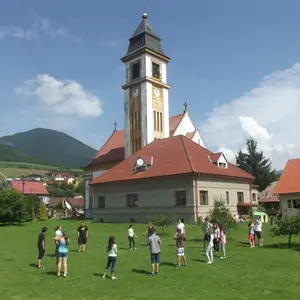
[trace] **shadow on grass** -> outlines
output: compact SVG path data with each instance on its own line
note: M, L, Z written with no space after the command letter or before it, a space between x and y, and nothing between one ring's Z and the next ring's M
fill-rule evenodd
M168 262L161 262L160 265L162 266L166 266L175 267L178 266L174 263Z
M29 266L32 267L37 268L37 264L35 263L30 263Z
M93 275L97 277L101 277L105 274L101 273L94 273ZM111 277L107 275L106 274L106 278L112 279L111 278Z
M149 272L145 270L135 269L130 270L135 273L145 275L149 275Z
M76 252L79 253L79 251L74 249L68 251L72 252Z
M206 260L202 259L198 259L192 258L191 260L195 262L199 262L203 263L208 262Z
M250 248L250 246L249 242L238 242L237 245L239 247L246 247Z
M125 247L119 247L119 250L131 250L129 248Z
M54 271L49 271L45 273L48 275L51 276L57 276L57 273Z
M47 256L53 258L57 256L54 254L47 254Z
M196 242L200 242L198 243L202 242L203 244L203 239L189 239L189 241Z
M268 244L263 246L262 248L273 249L286 249L295 251L299 251L300 250L299 245L295 244L291 244L289 247L288 243L278 243L274 244Z

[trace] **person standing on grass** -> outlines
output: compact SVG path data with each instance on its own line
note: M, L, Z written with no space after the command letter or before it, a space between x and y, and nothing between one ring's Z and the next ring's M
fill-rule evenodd
M259 246L263 246L262 228L262 225L261 218L258 218L256 224L256 235L259 241Z
M43 227L41 232L38 237L37 248L38 246L38 259L37 268L39 269L43 268L42 267L41 263L45 253L45 233L47 232L47 228L45 227Z
M255 235L254 230L254 225L251 221L248 225L248 240L250 244L250 248L252 248L255 246L254 233Z
M184 245L185 235L180 228L178 228L176 233L174 237L175 241L176 239L177 252L177 256L178 268L182 267L181 266L181 257L183 258L184 266L187 267L187 261L184 252Z
M129 246L130 250L134 250L132 249L136 250L135 243L135 238L137 238L137 237L134 232L133 227L133 225L129 225L128 232L128 236Z
M104 280L106 277L106 275L111 265L111 279L113 280L117 279L115 276L115 268L117 260L117 253L118 255L117 245L115 241L115 237L114 236L110 236L108 242L107 248L108 256L107 263L105 268L104 273L102 277Z
M156 236L156 231L153 229L152 229L148 238L148 245L150 253L151 261L151 271L150 275L152 276L154 275L158 275L159 273L160 255L161 249L160 247L161 245L162 244L159 236L157 234Z
M219 245L220 235L220 231L218 223L216 223L213 225L214 233L214 241L213 239L214 249L217 254L219 251Z
M208 244L206 250L206 255L208 259L207 265L208 264L212 264L213 262L213 253L214 243L213 245L214 236L213 229L211 228L209 228L207 235L208 233L208 240L209 238Z
M67 266L68 250L69 252L68 247L70 242L68 237L67 232L63 232L63 235L59 237L55 237L55 239L58 243L57 258L58 258L57 271L57 275L58 277L61 276L61 266L63 262L63 277L66 277L67 275Z
M227 240L226 233L222 226L220 228L220 241L221 249L223 253L223 257L222 255L221 259L226 259L226 246Z
M176 230L177 228L177 230L180 229L182 234L186 235L184 234L186 234L184 222L184 219L179 219L178 222Z
M59 238L63 236L62 229L62 227L58 225L57 227L56 225L55 232L55 239L54 237L55 243L55 251L56 263L56 267L58 264L59 258L58 260L57 253L59 244L58 239Z
M203 242L203 250L206 251L207 245L209 242L209 237L208 233L209 229L210 229L214 226L209 222L209 218L207 216L204 220L204 233L205 231Z
M88 238L88 227L84 225L83 221L78 228L77 231L78 239L78 243L79 249L78 247L78 252L85 252L86 250L86 246Z
M143 235L147 235L147 239L146 246L148 246L148 239L150 235L151 235L153 230L155 231L155 227L154 229L152 222L149 222L147 229L143 234Z

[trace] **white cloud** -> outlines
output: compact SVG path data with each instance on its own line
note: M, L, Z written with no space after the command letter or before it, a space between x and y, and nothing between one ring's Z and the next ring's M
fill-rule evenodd
M26 96L37 101L39 104L41 109L49 110L59 115L64 115L84 117L98 117L102 112L102 103L96 96L87 91L77 82L73 80L59 80L47 74L39 74L34 78L26 80L21 86L15 88L15 93L22 96Z
M52 25L48 19L40 16L36 14L33 14L33 18L34 22L33 24L24 28L16 26L0 26L0 40L11 37L12 38L23 40L31 40L38 37L43 36L47 36L53 38L59 38L68 39L74 42L80 42L83 40L79 36L72 34L69 30L65 28Z
M239 98L235 99L227 104L216 107L200 125L200 131L209 147L220 150L220 148L236 154L239 149L244 149L245 145L245 141L247 137L252 137L256 139L260 148L272 159L274 167L279 168L283 168L287 160L291 157L300 157L300 140L297 135L297 131L300 126L300 62L291 67L291 68L273 73L262 80L258 87L254 88Z

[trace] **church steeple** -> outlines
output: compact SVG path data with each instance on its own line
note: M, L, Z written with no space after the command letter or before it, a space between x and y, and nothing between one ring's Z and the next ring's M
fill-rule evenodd
M165 54L162 48L161 39L150 24L148 20L148 16L147 13L143 13L142 17L142 21L136 29L132 35L129 40L129 45L126 54L122 59L123 62L125 62L127 57L141 49L147 49L156 53L160 55L167 60L171 60Z
M167 65L170 60L165 54L161 45L161 40L148 21L148 15L144 13L142 16L142 21L137 28L129 40L129 44L126 55L122 58L122 62L125 63L126 77L126 82L122 87L124 90L125 152L125 156L127 157L153 141L155 139L165 138L169 137L169 107L168 92L170 87L167 81Z

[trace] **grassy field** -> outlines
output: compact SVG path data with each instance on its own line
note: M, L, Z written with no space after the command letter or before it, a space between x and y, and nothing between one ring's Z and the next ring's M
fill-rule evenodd
M61 168L55 166L51 166L36 164L27 163L19 162L1 162L0 160L0 172L1 172L8 178L12 178L26 176L32 174L38 174L43 175L46 173L50 172L61 171ZM83 174L83 171L79 169L70 169L69 171L72 173L77 172L75 173ZM0 181L4 180L3 176L0 175Z
M79 222L71 221L60 221L63 228L68 231L71 238L70 252L68 262L69 269L67 278L59 278L55 276L54 243L52 239L55 222L51 221L28 223L24 226L6 227L0 227L0 299L18 300L25 299L47 299L51 300L88 299L220 299L257 299L261 300L278 299L300 299L299 279L300 275L300 253L294 249L287 249L285 245L287 238L271 238L266 225L264 227L265 247L250 249L247 243L247 225L241 225L235 230L230 233L227 248L227 260L221 260L217 256L213 265L207 265L202 248L202 229L197 226L187 226L188 239L185 244L185 250L188 261L188 268L175 269L176 257L176 248L172 236L175 228L169 228L169 235L162 236L161 271L158 276L152 277L148 275L150 265L149 256L142 233L145 229L146 225L135 225L135 231L138 236L137 243L139 248L134 251L128 250L127 239L127 224L98 224L87 222L89 229L89 241L87 253L78 253L76 245L76 229ZM104 280L100 277L106 262L105 246L109 235L115 235L119 249L119 254L116 271L117 280L113 281L109 279ZM46 269L41 271L34 267L37 253L36 244L37 236L42 226L48 227L46 256L44 262Z

